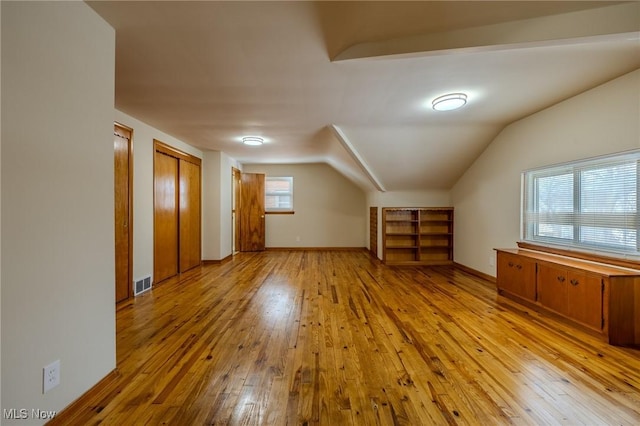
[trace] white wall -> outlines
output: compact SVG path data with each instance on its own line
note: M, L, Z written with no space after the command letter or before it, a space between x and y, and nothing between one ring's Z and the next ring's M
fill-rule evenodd
M203 248L202 256L204 260L220 260L232 254L232 167L238 168L237 162L224 153L216 151L208 151L204 153L203 164Z
M367 197L369 206L388 207L449 207L451 204L451 198L450 191L446 190L428 190L426 191L409 191L369 192Z
M455 208L454 261L495 277L495 266L490 265L490 259L494 259L493 249L499 247L515 247L520 237L520 172L531 168L633 149L640 147L640 69L507 126L496 138L456 184L452 190L452 198Z
M2 260L1 251L1 243L0 245L0 330L2 329L1 325L2 325L1 317L2 317L1 311L2 302L1 304L2 284L1 275L2 277L1 268ZM2 77L2 63L1 54L2 50L1 48L2 42L1 31L0 32L0 81ZM1 375L2 358L1 356L2 350L1 337L0 340L0 377ZM0 177L1 175L1 142L2 138L0 133ZM0 197L0 242L1 240L1 196ZM0 30L1 30L2 14L2 7L0 7ZM2 387L0 382L0 410L2 406L1 402L2 398L1 389ZM0 83L0 99L2 99L1 88L2 85ZM2 116L1 101L0 103L0 117ZM1 177L0 179L0 189L1 187ZM0 194L1 195L1 189ZM1 330L0 333L1 336Z
M378 258L382 259L383 255L382 236L383 232L381 208L386 207L450 207L452 204L450 191L444 190L427 190L425 191L392 191L386 192L372 191L367 193L367 229L369 229L369 207L378 207L378 239L377 243L378 251ZM370 246L369 233L367 233L366 243L368 248Z
M2 189L2 272L2 364L1 368L2 408L60 410L77 398L115 368L114 220L113 199L113 140L115 31L83 2L2 2ZM42 367L55 360L61 361L61 384L46 394L42 393ZM44 420L5 420L3 424L43 424Z
M203 152L135 118L116 110L115 115L115 121L133 129L133 153L134 167L133 174L134 178L133 191L133 220L134 226L133 247L134 251L133 258L133 279L136 280L149 275L153 276L153 230L154 216L153 211L154 207L153 202L154 190L153 183L154 139L199 158L203 159ZM203 187L203 192L207 190Z
M364 191L327 164L316 163L310 164L276 165L243 165L243 172L252 173L264 173L268 176L294 176L294 215L266 215L266 244L267 248L286 247L365 247L367 230L366 225L366 195Z
M217 151L204 152L202 167L203 188L202 197L202 233L203 237L202 246L202 256L203 260L221 260L220 243L221 219L220 194L221 186L220 182L221 168L221 152Z

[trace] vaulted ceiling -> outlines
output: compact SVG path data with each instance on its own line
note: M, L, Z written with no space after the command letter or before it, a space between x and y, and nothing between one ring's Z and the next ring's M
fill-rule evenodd
M502 129L510 123L640 67L640 3L600 1L546 1L280 2L101 1L88 4L116 29L116 108L200 149L222 151L244 164L326 162L364 188L390 191L449 189ZM456 111L440 112L431 109L431 99L449 92L466 92L468 105ZM264 137L266 144L256 147L245 146L239 141L248 135Z

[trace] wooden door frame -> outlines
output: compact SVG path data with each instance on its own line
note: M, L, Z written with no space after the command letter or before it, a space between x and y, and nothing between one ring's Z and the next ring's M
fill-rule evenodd
M128 226L128 244L129 248L128 261L128 279L129 297L123 301L123 302L131 298L133 294L133 230L134 226L133 217L133 175L134 171L133 162L133 128L130 127L116 121L114 121L114 128L119 127L129 133L128 144Z
M199 220L202 221L202 159L182 151L154 138L153 140L154 144L153 167L153 180L154 184L153 199L153 248L154 252L153 261L153 283L154 285L158 283L155 276L156 266L155 248L156 244L155 220L156 212L155 182L156 178L155 173L156 167L155 163L156 153L158 152L180 160L183 160L197 165L200 169L200 205ZM180 239L178 233L178 247L176 248L178 252L178 270L176 275L180 274L179 262L180 248ZM199 240L200 248L202 244L202 228L201 226ZM176 197L179 197L179 188L177 188ZM179 175L179 163L178 165L178 177ZM179 203L177 207L179 210Z

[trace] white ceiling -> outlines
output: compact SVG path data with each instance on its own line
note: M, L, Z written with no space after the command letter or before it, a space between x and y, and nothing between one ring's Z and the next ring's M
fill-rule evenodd
M640 2L532 1L310 2L155 2L101 1L88 4L116 29L116 108L203 150L221 150L242 163L281 163L326 162L365 189L402 190L449 189L505 125L640 67ZM429 101L441 94L461 91L467 93L470 101L463 109L446 113L432 110ZM241 136L263 136L267 142L259 148L241 145Z

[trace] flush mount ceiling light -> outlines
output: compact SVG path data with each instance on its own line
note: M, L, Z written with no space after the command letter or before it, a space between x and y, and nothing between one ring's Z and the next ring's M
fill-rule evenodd
M435 98L432 102L432 106L434 110L439 111L447 111L454 110L460 108L466 104L467 100L467 95L463 93L451 93Z
M250 136L252 137L243 137L242 140L243 144L253 146L258 146L263 144L264 143L264 139L260 137L254 137Z

